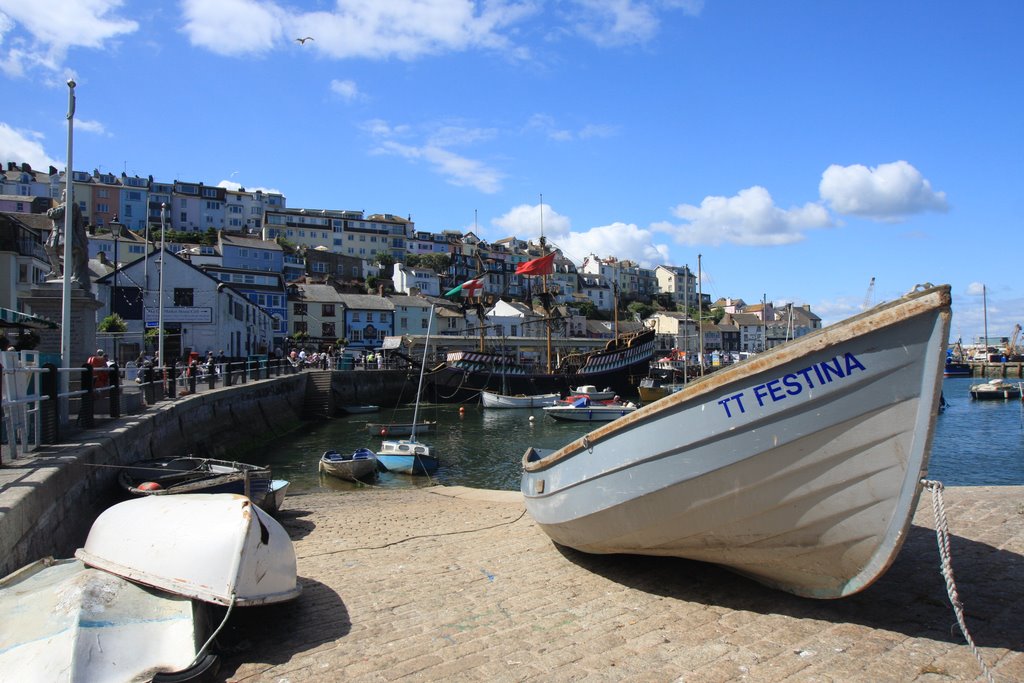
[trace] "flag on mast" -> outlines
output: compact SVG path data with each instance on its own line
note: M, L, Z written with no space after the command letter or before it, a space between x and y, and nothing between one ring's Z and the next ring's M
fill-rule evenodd
M461 292L465 296L471 297L483 290L483 284L481 278L475 278L461 284L444 294L445 297L452 296Z
M553 262L556 252L551 253L539 258L522 263L516 268L515 274L531 276L552 274L554 270Z

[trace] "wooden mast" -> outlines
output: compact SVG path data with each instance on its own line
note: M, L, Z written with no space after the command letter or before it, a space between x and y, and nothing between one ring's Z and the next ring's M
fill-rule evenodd
M552 372L552 347L551 324L551 315L547 276L546 272L542 274L542 306L545 311L546 347L546 371L549 376ZM546 256L546 239L543 233L543 196L541 193L540 198L540 225L541 233L540 237L541 253L541 257Z

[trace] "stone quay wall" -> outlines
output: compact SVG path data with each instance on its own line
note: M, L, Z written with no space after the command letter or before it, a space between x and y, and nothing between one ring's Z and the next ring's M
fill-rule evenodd
M82 545L96 516L111 504L123 498L116 481L120 468L138 460L190 453L231 460L264 440L289 433L301 423L307 380L305 372L215 390L158 403L137 414L118 418L97 418L95 427L69 434L66 443L47 445L26 457L4 463L0 470L0 577L44 556L69 557Z

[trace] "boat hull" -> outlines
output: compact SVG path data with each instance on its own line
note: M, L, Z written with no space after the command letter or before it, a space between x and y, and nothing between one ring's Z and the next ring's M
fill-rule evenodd
M542 457L530 451L524 457L521 485L528 511L555 542L587 552L667 555L718 563L778 589L809 597L838 598L864 589L887 569L905 538L927 468L934 423L940 400L943 360L950 319L948 287L926 289L722 370Z
M150 680L156 672L179 675L175 680L197 680L216 671L217 659L211 655L192 663L210 632L209 619L201 604L179 596L148 590L118 576L88 567L78 560L54 560L47 557L0 580L0 609L11 628L0 628L0 679L12 681L111 681Z
M648 373L650 362L654 354L654 332L641 333L616 346L614 340L608 343L612 348L580 356L577 363L567 359L563 368L551 373L528 372L521 366L506 361L503 357L487 353L458 353L455 361L450 353L449 362L425 374L422 395L424 399L439 403L458 403L476 400L482 391L497 393L531 395L554 393L561 395L571 394L574 386L586 384L610 388L621 397L634 394L637 382Z
M367 423L366 428L369 435L374 436L382 435L385 436L406 436L414 434L413 423ZM415 424L415 432L420 434L432 432L436 425L436 421L423 421Z
M194 493L225 493L245 495L264 511L272 513L279 509L285 497L288 486L288 481L272 479L270 468L248 464L208 458L187 456L162 458L136 462L120 472L118 480L124 490L134 496L164 495ZM150 488L153 483L159 487Z
M545 414L554 419L562 421L607 422L615 420L636 410L636 407L595 405L582 407L578 407L567 405L544 407Z
M975 400L1004 400L1017 399L1021 398L1021 384L1011 382L998 378L984 383L972 385L969 390L970 397Z
M321 458L319 464L319 472L349 481L357 481L371 479L377 475L378 469L378 461L376 455L368 449L360 449L354 453L342 455L335 452L333 456L326 452Z
M484 408L502 408L506 409L523 408L535 408L554 405L559 399L560 395L556 393L533 395L510 395L487 391L482 391L481 396L481 403Z
M377 454L377 458L380 463L387 471L413 475L425 475L435 473L440 464L439 459L431 454L430 447L425 444L410 440L389 440L383 442L381 447Z

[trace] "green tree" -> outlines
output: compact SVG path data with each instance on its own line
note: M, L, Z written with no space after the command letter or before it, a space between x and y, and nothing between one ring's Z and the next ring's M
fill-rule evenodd
M213 227L209 227L203 236L202 244L208 246L216 246L218 243L218 233Z
M381 276L390 279L393 275L393 267L396 261L393 255L387 252L381 251L374 255L372 260L380 266Z
M437 253L424 255L420 256L420 264L430 269L439 274L447 272L451 264L451 259L449 255Z
M118 314L114 313L107 316L98 324L97 331L102 332L122 333L127 331L128 327L126 322Z
M627 306L627 311L642 320L650 317L656 309L650 304L638 301L634 301Z

